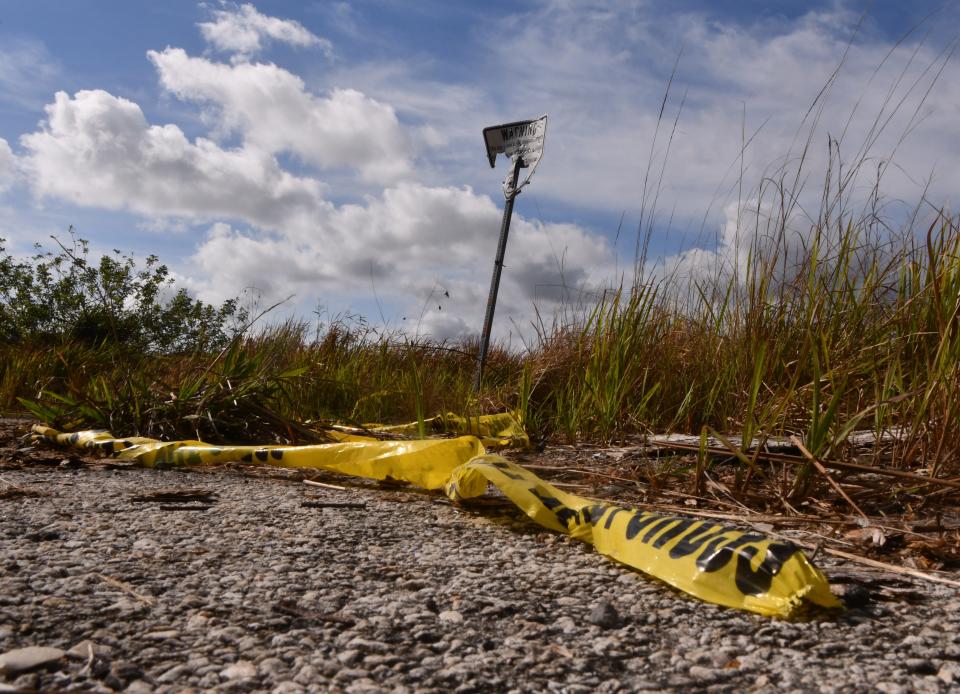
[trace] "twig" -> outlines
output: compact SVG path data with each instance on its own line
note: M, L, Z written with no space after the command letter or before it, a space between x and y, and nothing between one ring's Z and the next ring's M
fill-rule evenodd
M346 491L349 489L347 487L331 484L318 482L316 481L304 479L303 483L307 485L313 486L340 491Z
M361 509L366 508L366 503L362 502L344 502L322 501L313 501L308 500L301 502L301 507L314 508L357 508Z
M910 472L886 468L882 468L865 465L832 461L823 461L823 465L828 468L847 471L873 474L910 480L917 483L948 487L955 489L960 489L960 481L926 476ZM780 462L793 465L805 465L808 460L791 455L769 452L761 452L758 458L773 462ZM672 442L658 442L655 446L693 452L698 452L702 449L698 446ZM709 454L730 457L730 452L724 448L709 447L703 450Z
M0 477L0 482L1 482L9 487L20 490L23 490L24 488L14 483L9 481L2 477Z
M129 584L119 580L96 572L94 575L102 580L106 583L128 594L138 600L153 607L156 603L156 599L152 597L143 595L134 590Z
M95 658L94 650L92 645L88 640L87 644L88 656L87 662L79 674L82 675L86 675L90 673L94 662Z
M894 573L906 575L932 582L948 585L953 587L960 588L960 582L927 573L906 567L886 563L838 550L828 548L824 548L824 552L865 565L882 569Z
M842 488L839 484L835 482L821 462L810 452L796 436L790 436L790 440L811 463L816 467L838 494L840 494L847 502L861 517L869 522L868 517Z

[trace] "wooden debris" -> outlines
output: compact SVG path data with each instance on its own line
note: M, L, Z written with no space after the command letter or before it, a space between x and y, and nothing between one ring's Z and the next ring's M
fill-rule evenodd
M824 466L803 444L797 437L791 435L790 439L801 453L810 461L825 478L828 482L843 498L862 518L867 519L866 515L860 508L832 478Z
M171 489L163 489L150 493L131 497L131 501L138 502L191 502L216 503L218 496L217 492L200 488L173 488Z
M334 508L357 509L361 509L366 508L366 502L343 502L316 500L306 500L301 502L301 507L312 508Z
M346 491L349 489L343 486L319 482L312 480L304 479L303 483L307 485L312 486L328 489L340 491Z
M907 567L895 565L846 552L830 548L823 548L823 552L861 564L897 574L907 575L927 581L951 586L956 588L960 588L960 581L953 580Z
M102 574L96 573L94 575L109 585L122 591L139 601L153 607L156 603L156 599L150 596L146 596L136 591L133 587L126 583L117 579Z

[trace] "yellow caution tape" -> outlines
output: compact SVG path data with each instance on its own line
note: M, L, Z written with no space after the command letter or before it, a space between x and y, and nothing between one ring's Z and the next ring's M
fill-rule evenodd
M462 417L452 413L448 413L417 422L395 425L365 424L360 428L334 425L326 432L333 438L339 441L368 441L376 438L362 434L367 431L372 434L390 434L417 437L422 429L428 432L450 432L478 437L486 448L529 447L529 438L522 425L512 413L501 413L468 417Z
M428 489L441 489L455 502L482 495L492 483L536 523L593 545L602 554L640 570L700 599L769 616L791 617L805 600L827 608L841 607L824 576L795 545L717 523L618 507L563 492L526 470L498 455L487 454L478 437L403 441L366 440L307 446L214 446L197 441L164 442L143 438L117 439L105 431L63 433L47 427L34 426L35 438L53 444L78 446L137 461L146 467L215 464L233 461L298 468L314 468L378 480L393 479Z

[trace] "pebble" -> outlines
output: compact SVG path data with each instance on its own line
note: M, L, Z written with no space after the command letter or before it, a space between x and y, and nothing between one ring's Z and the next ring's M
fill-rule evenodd
M458 611L454 610L447 610L439 612L438 619L443 622L458 624L462 623L464 619L463 615Z
M233 680L251 679L257 676L257 668L253 663L244 660L240 660L221 671L220 675L222 679Z
M853 690L875 681L883 691L932 691L960 688L960 598L955 590L934 584L910 584L925 600L914 602L872 601L839 615L792 624L698 602L558 536L537 530L513 512L497 511L497 518L435 503L435 496L405 493L402 504L374 485L337 493L336 499L366 503L363 514L300 508L303 491L277 470L268 477L249 470L160 471L28 468L3 471L10 483L48 488L52 496L4 502L0 528L0 653L32 644L72 649L67 658L1 677L1 685L39 691L222 692L260 691L290 694L312 691L379 692L557 691L562 692L812 690ZM217 490L220 502L204 514L168 513L146 503L117 515L128 496L168 488L200 486ZM92 575L107 575L156 600L149 605ZM54 533L59 539L27 539L27 533ZM817 561L828 572L841 561L825 558ZM87 672L90 643L96 655Z
M28 671L57 661L65 655L64 651L58 648L39 646L29 646L8 651L0 655L0 674L8 675Z
M618 627L620 622L620 617L617 611L611 603L606 601L601 601L592 608L587 618L590 623L605 629L612 629Z

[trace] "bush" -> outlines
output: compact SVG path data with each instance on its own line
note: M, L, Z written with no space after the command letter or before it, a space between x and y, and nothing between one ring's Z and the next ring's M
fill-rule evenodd
M52 236L58 250L50 251L37 244L35 254L27 261L19 261L6 252L4 239L0 238L0 345L48 345L75 341L92 346L101 345L123 346L142 354L169 354L220 349L237 333L229 327L245 323L246 315L234 298L217 307L192 298L185 289L174 290L168 267L151 254L140 268L132 257L117 250L94 261L89 259L89 242L75 237L71 228L69 246Z

